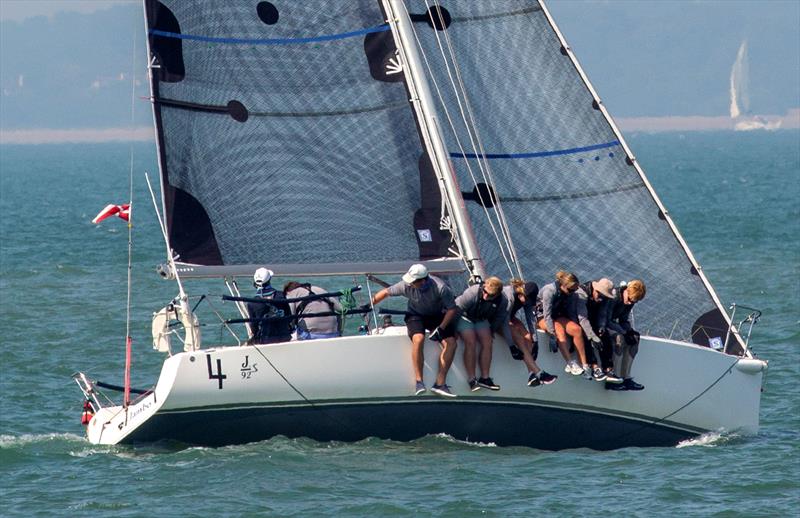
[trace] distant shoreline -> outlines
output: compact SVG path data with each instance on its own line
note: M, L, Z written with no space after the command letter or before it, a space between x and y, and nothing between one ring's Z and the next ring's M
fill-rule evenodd
M152 127L145 126L134 128L78 129L36 129L0 130L0 144L26 145L65 143L152 142L156 136ZM614 120L622 132L650 132L654 133L684 131L734 131L736 123L742 119L732 119L726 116L669 116L665 117L623 117ZM780 130L800 129L800 108L789 110L785 116L774 115L752 116L750 118L770 123L780 122Z

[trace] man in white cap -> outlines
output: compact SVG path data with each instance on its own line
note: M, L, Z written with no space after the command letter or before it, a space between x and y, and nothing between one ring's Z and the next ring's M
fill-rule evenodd
M256 294L254 298L270 300L275 302L248 302L247 306L252 334L251 343L259 344L283 342L291 340L291 313L288 303L280 301L286 298L283 293L274 289L270 283L273 274L271 270L262 267L256 270L253 277Z
M584 335L590 340L592 347L587 349L586 353L589 370L584 366L584 378L600 382L605 381L609 383L622 383L622 379L615 375L612 369L610 348L604 346L600 337L606 333L606 326L605 322L607 309L614 296L614 283L606 277L581 284L578 290L569 297L568 312L571 318L576 318L583 330Z
M374 306L390 296L405 296L408 300L408 307L405 321L412 344L412 360L415 376L415 395L420 395L427 390L423 380L424 355L423 350L426 330L430 332L430 340L439 341L442 345L437 376L431 391L443 397L455 397L446 383L446 377L453 360L457 346L455 338L455 322L458 312L452 292L447 284L442 279L428 274L427 268L421 264L413 264L401 281L376 293L371 302Z

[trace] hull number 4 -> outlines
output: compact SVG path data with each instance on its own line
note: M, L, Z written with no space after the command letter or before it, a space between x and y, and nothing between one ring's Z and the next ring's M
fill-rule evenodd
M216 359L216 374L212 367L212 363L211 354L206 355L209 380L218 380L218 389L223 390L223 380L227 378L227 375L223 374L222 370L221 359Z

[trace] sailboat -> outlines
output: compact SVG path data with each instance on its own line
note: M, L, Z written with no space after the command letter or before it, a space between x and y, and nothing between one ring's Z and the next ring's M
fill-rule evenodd
M153 316L154 347L166 356L158 380L148 389L127 389L121 403L108 396L112 387L79 372L74 377L84 394L88 441L98 444L131 444L163 440L214 446L263 440L277 435L349 442L374 437L405 441L431 434L448 434L455 439L547 449L664 446L717 429L753 434L758 430L761 387L767 362L756 357L747 344L758 313L739 306L728 313L541 0L486 0L482 1L372 0L282 2L145 0L151 94L159 157L162 225L168 253L160 275L176 282L177 296ZM528 388L526 367L511 357L502 337L496 336L492 375L502 390L470 392L459 351L447 379L457 397L416 396L406 327L380 323L375 307L361 332L333 338L266 344L248 344L247 317L238 283L263 266L284 279L358 280L364 294L373 293L376 279L395 278L417 262L449 281L455 292L492 274L548 283L557 269L568 268L583 278L646 279L649 297L636 308L635 325L643 334L633 373L647 388L640 392L607 391L599 384L564 375L553 385ZM215 312L227 342L208 332L198 317L199 294L190 288L214 278L230 292ZM544 346L537 361L548 372L561 372L564 360ZM433 379L440 351L437 342L425 345L425 379Z
M769 121L759 116L750 115L749 84L749 63L747 45L747 40L743 40L740 46L730 74L730 117L735 121L734 126L735 131L747 131L760 129L769 130L775 130L781 128L782 120Z

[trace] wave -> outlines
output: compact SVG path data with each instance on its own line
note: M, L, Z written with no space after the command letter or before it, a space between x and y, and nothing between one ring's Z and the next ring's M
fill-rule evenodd
M72 442L86 442L84 437L76 434L68 433L48 433L44 434L0 435L0 448L11 448L33 444L45 443L62 440Z

